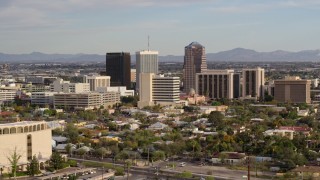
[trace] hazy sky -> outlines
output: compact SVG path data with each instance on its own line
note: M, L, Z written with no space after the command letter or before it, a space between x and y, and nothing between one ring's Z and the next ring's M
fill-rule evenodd
M133 53L138 50L147 49L147 38L149 34L151 49L158 50L161 55L183 55L184 47L193 41L197 41L206 47L206 52L216 52L240 47L263 51L283 50L296 51L310 49L320 49L320 0L0 0L0 52L7 53L29 53L34 51L48 53L93 53L102 54L115 51L127 51Z

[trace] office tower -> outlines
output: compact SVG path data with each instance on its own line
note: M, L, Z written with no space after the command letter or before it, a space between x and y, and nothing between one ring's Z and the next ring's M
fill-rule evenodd
M164 105L171 105L176 103L179 102L180 89L180 81L179 77L165 77L162 75L158 75L158 76L152 73L141 73L140 76L140 81L141 89L140 87L139 97L140 101L138 103L138 107L140 108L157 104Z
M265 84L264 75L264 69L257 67L259 68L249 69L243 69L243 75L242 73L243 78L243 82L242 85L243 89L242 90L242 94L243 98L249 97L260 98L264 98L264 82Z
M91 76L85 75L84 77L84 81L82 82L87 83L91 84L90 85L90 91L97 91L97 88L102 87L109 87L110 85L110 76Z
M17 168L25 171L27 167L26 165L30 163L30 161L34 155L39 159L39 163L43 164L50 159L52 152L52 131L47 125L46 121L20 121L22 122L6 123L8 124L2 123L0 126L0 140L1 144L0 149L0 161L1 173L11 173L12 166L8 158L16 150L21 157L17 163Z
M207 70L196 74L196 93L200 95L203 95L212 99L222 99L220 98L232 99L234 96L234 80L233 82L234 74L234 70Z
M310 93L311 81L309 80L303 80L298 77L285 77L285 79L279 80L275 80L274 83L274 99L279 102L302 103L311 103Z
M152 73L157 74L158 72L158 51L154 51L144 50L145 51L140 51L136 52L136 89L139 90L139 86L140 82L139 78L141 73Z
M131 60L130 53L125 52L121 52L119 53L107 53L106 56L106 75L111 77L111 86L126 86L127 89L130 89L131 85L130 80L131 75L130 71L131 67Z
M174 103L179 101L180 99L180 78L178 77L165 77L162 75L157 76L153 77L152 94L153 92L153 101L160 104L163 103Z
M241 92L240 83L241 85L240 80L241 82L240 74L236 73L233 75L233 98L240 98L241 96L240 90Z
M205 70L207 69L206 59L205 52L205 47L200 44L196 42L192 42L192 43L185 47L184 65L183 78L183 86L184 92L188 93L191 89L195 89L195 85L196 73L200 73Z

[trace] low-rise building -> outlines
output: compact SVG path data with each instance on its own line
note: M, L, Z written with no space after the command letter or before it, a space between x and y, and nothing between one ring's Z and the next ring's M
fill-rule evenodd
M44 121L24 121L22 122L11 123L5 124L0 124L0 143L1 141L0 150L0 167L3 167L4 172L9 172L11 168L11 164L8 159L8 158L15 150L21 157L18 163L18 169L25 170L29 162L35 154L40 163L40 167L43 168L43 164L49 159L52 153L52 148L51 139L52 137L51 130Z
M57 107L65 108L84 109L88 109L99 108L102 106L106 107L107 106L113 105L120 102L120 93L116 92L109 92L103 93L92 92L88 93L58 93L54 95L54 106Z
M54 99L54 95L58 93L56 92L33 92L31 95L31 104L38 105L53 105Z

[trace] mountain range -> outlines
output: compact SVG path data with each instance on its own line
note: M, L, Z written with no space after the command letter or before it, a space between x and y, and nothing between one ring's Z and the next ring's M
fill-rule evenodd
M284 61L294 61L299 62L316 61L320 61L320 50L307 50L296 52L292 52L279 50L270 52L258 52L254 50L247 49L241 48L236 48L231 50L214 53L207 53L206 56L208 62L222 61L233 62L261 62ZM44 63L51 62L105 62L105 55L91 54L46 54L38 52L34 52L29 54L8 54L0 53L0 62L4 63L5 62L18 62L23 63L40 62ZM166 55L168 56L159 56L159 62L183 62L184 56ZM135 63L135 55L132 55L132 62Z

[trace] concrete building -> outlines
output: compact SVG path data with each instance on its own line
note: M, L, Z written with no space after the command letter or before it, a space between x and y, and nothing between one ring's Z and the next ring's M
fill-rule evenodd
M27 76L25 79L26 83L39 84L43 84L48 85L50 84L57 79L57 77L41 76Z
M70 83L70 81L64 81L63 79L59 78L53 82L50 86L51 91L54 92L74 93L90 92L90 84L88 83Z
M139 80L141 72L142 73L151 73L158 74L158 51L154 51L145 50L141 51L136 52L136 90L139 90L140 84L139 86L140 80Z
M237 98L236 99L241 97L241 75L237 73L236 72L233 76L233 98Z
M179 101L180 99L180 78L178 77L170 77L158 76L154 76L152 80L152 85L153 101L157 104L175 103Z
M200 73L207 69L207 66L205 52L205 47L200 44L196 42L192 42L192 43L185 47L184 65L183 68L183 77L184 81L183 82L184 92L187 93L192 89L196 89L196 73Z
M249 69L243 69L242 78L243 79L242 86L242 97L245 98L254 98L258 99L260 98L264 98L264 86L265 80L264 69L257 67L259 68Z
M97 90L97 92L101 93L110 92L116 92L120 93L120 96L134 96L134 90L129 90L124 86L111 87L113 86L109 87L99 87Z
M34 92L32 93L31 94L31 104L40 105L53 105L54 99L54 94L58 93L56 92Z
M309 80L303 80L298 77L285 77L285 79L279 80L275 80L274 83L274 99L279 102L283 102L302 103L311 103L310 92L311 85L311 81Z
M45 85L43 84L39 84L25 83L21 84L17 83L16 86L20 89L22 90L20 91L29 92L45 92L50 91L50 86Z
M87 109L100 108L101 106L105 106L113 105L119 102L120 102L120 93L116 92L111 92L101 93L95 92L92 92L88 93L59 93L54 95L54 105L57 109L57 107L64 108L83 109Z
M179 86L180 82L179 77L172 77L156 76L155 74L151 73L141 73L140 75L140 79L141 87L139 93L139 98L138 107L141 108L147 106L151 106L156 104L165 105L170 105L178 103L180 100L180 93Z
M121 52L117 53L107 53L106 56L106 75L111 77L111 86L126 86L127 89L130 89L131 85L131 74L130 70L131 66L131 58L130 53L124 52Z
M130 77L131 81L132 82L136 82L136 69L131 69L131 79Z
M195 89L197 94L206 96L212 99L219 99L224 98L229 99L233 99L234 95L234 80L233 82L234 74L234 70L207 70L200 73L198 73L197 72L195 81L196 83L196 89Z
M110 76L91 76L85 75L84 77L84 81L82 82L87 83L91 84L90 85L90 91L95 91L98 89L96 88L103 87L110 87Z
M3 172L10 172L11 165L7 157L14 152L15 148L16 151L21 157L18 163L18 170L25 170L27 166L33 155L36 155L40 163L40 168L43 167L44 162L50 159L52 152L52 148L51 141L52 137L51 130L44 121L25 121L21 122L12 123L4 124L0 124L0 140L1 144L0 149L0 167L3 168Z
M14 99L17 95L17 91L19 91L15 88L0 88L0 101L5 102L10 102L14 101Z

